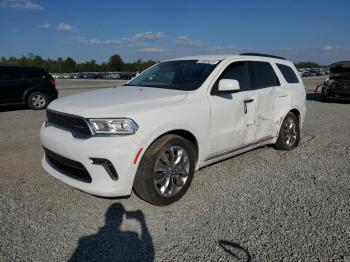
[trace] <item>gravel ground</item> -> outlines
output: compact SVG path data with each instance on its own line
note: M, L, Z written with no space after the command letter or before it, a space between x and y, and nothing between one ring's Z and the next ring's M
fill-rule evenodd
M259 261L327 261L350 261L350 105L338 103L320 103L318 96L309 92L307 104L308 111L302 135L301 145L291 152L278 151L271 147L263 147L197 171L193 182L185 197L175 204L165 207L152 206L133 195L126 199L108 199L92 196L67 186L45 173L39 164L43 153L39 141L39 128L45 117L43 111L39 112L17 107L0 109L0 202L0 261L64 261L68 260L129 261L242 261L246 260ZM113 81L96 81L62 80L57 82L61 95L90 90L94 86L111 86ZM319 78L304 79L308 91L313 90L317 82L322 82Z

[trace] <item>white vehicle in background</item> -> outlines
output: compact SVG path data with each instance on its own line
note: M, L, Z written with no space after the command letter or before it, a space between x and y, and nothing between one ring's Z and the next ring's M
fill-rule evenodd
M140 74L123 86L73 95L57 99L50 104L47 111L47 120L41 128L41 139L45 152L42 162L44 169L53 176L74 187L95 195L113 197L130 195L133 188L136 194L143 199L155 205L168 205L180 199L190 186L195 171L205 166L264 145L274 144L277 149L291 150L299 144L301 127L306 113L304 85L293 63L279 57L250 53L232 56L197 56L180 58L159 63Z

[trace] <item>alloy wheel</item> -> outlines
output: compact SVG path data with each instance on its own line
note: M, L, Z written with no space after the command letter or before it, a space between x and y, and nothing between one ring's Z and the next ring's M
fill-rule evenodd
M177 194L184 186L187 180L190 173L190 162L188 154L185 149L179 146L171 146L162 152L158 158L155 165L153 175L153 182L157 192L162 196L168 198L173 196Z

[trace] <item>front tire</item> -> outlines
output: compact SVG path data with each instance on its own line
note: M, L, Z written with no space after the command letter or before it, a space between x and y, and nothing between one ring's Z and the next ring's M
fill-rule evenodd
M286 116L282 123L277 140L275 145L276 149L288 151L293 149L298 146L300 139L300 129L298 117L293 113L289 112Z
M48 104L48 98L46 94L42 92L34 92L30 94L27 99L27 106L34 110L42 110L46 108Z
M145 153L138 168L134 183L134 191L139 197L152 204L162 206L171 204L179 200L187 191L192 181L195 168L195 159L196 153L194 145L189 141L177 135L170 134L162 137L154 142Z

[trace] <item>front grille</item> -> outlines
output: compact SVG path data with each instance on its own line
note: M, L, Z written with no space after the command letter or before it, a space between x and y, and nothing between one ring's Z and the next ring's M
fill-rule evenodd
M85 167L79 162L66 158L55 153L51 151L46 148L44 148L45 154L46 159L50 166L52 167L61 173L67 176L78 180L83 182L90 183L92 181L91 177Z
M83 118L77 116L56 112L51 110L47 110L46 112L47 118L48 123L57 127L60 128L67 130L71 132L75 135L89 136L91 135L91 131L87 123Z

